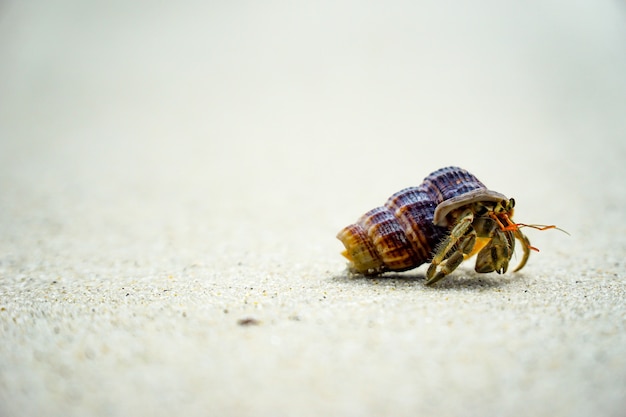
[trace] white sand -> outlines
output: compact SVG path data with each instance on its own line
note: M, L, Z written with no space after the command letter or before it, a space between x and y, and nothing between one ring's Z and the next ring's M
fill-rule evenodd
M626 117L626 10L613 1L543 2L541 6L482 1L464 9L442 2L319 2L299 6L285 2L208 5L198 0L156 7L146 2L106 2L97 7L77 1L4 2L0 12L0 416L289 416L347 415L352 416L626 416L626 224ZM557 224L571 233L527 231L540 250L520 273L478 275L468 262L438 286L423 286L424 268L380 279L348 279L335 233L402 187L419 184L428 173L447 164L468 168L492 189L517 198L516 221ZM250 317L259 323L243 327L237 321Z

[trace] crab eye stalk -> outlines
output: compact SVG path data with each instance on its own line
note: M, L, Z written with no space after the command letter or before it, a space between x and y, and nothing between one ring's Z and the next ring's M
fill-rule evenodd
M509 211L513 209L515 205L515 201L514 198L510 198L508 201L507 208Z

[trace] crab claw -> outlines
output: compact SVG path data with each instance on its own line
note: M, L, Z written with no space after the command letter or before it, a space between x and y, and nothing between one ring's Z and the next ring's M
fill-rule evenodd
M506 272L508 267L509 261L512 255L513 249L512 245L509 242L513 239L509 237L510 232L503 232L498 230L493 238L478 253L475 266L475 270L480 273L496 272L500 274Z

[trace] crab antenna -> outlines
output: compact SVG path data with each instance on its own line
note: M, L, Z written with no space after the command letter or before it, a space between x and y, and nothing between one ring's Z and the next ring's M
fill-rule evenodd
M515 226L519 228L523 227L527 227L542 231L550 229L553 229L558 230L568 235L570 235L568 232L560 228L555 225L550 225L532 224L516 223Z

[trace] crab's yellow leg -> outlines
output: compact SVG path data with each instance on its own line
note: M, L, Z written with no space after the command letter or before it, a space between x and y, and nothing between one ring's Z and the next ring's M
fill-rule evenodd
M472 250L470 253L464 255L465 260L469 259L475 255L485 246L490 242L491 238L489 237L478 237Z

